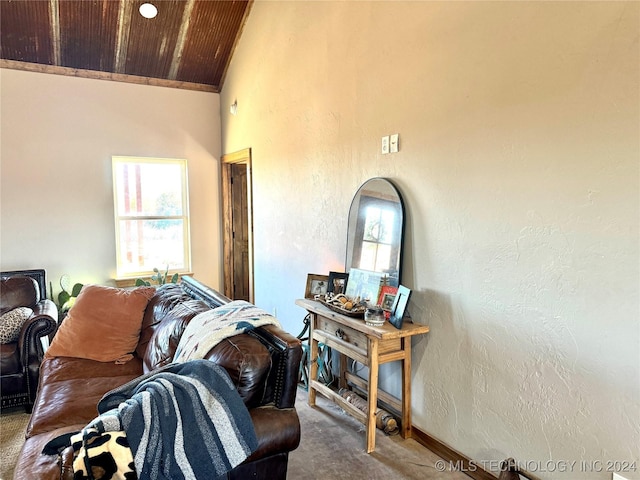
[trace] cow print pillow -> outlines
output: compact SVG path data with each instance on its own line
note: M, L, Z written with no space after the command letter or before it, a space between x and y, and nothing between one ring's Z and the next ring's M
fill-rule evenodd
M22 327L25 322L33 313L32 309L25 307L18 307L0 316L0 344L5 344L15 342L19 339L19 335Z

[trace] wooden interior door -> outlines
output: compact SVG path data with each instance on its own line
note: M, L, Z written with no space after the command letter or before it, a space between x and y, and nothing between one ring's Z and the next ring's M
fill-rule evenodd
M224 238L223 242L224 256L224 294L230 298L253 302L252 247L251 160L250 148L233 154L223 155L222 160L222 180L224 228Z

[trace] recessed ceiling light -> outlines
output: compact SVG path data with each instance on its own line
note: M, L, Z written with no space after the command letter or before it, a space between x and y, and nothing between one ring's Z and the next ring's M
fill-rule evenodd
M139 7L139 11L142 16L149 19L153 18L157 15L158 11L156 7L153 4L149 3L144 3Z

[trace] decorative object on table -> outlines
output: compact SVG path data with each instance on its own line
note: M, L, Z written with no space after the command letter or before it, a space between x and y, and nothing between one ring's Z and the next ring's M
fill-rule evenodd
M333 295L344 294L345 290L348 280L348 273L337 272L331 271L328 278L327 294L332 293Z
M394 300L392 308L390 314L389 322L395 327L401 329L406 308L411 294L411 290L401 284L398 288L398 291Z
M385 273L355 268L351 268L349 272L348 281L346 287L345 294L351 298L358 298L372 305L376 305L379 297L379 292L382 285L386 284L388 278Z
M333 295L332 293L328 293L323 297L318 295L316 299L333 311L347 316L363 318L367 307L366 303L357 299L351 299L344 294Z
M78 295L84 285L81 283L76 283L71 287L70 277L66 274L63 274L60 279L60 285L61 291L57 297L57 306L59 314L59 318L64 318L65 314L72 308ZM55 298L53 294L53 289L51 281L49 286L51 299Z
M379 327L385 324L385 313L382 308L376 305L377 306L371 306L366 309L364 317L366 325Z
M385 285L380 288L380 292L377 304L381 307L384 312L386 320L390 319L390 314L398 289L398 288L393 286Z
M151 280L156 281L157 285L161 285L169 283L177 284L179 278L179 274L175 273L168 279L169 268L168 264L164 273L160 272L157 267L153 269L154 273L155 274L151 276ZM141 278L138 278L135 283L135 286L151 286L151 282L145 280Z
M305 294L304 298L311 299L315 298L316 295L326 295L329 281L329 277L327 275L309 274L308 273Z

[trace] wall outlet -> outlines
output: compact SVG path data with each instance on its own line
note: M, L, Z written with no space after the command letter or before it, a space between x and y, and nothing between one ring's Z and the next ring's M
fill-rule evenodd
M399 150L399 134L394 134L390 136L390 153L397 153Z
M388 154L389 152L389 136L384 136L382 137L381 150L382 154Z

